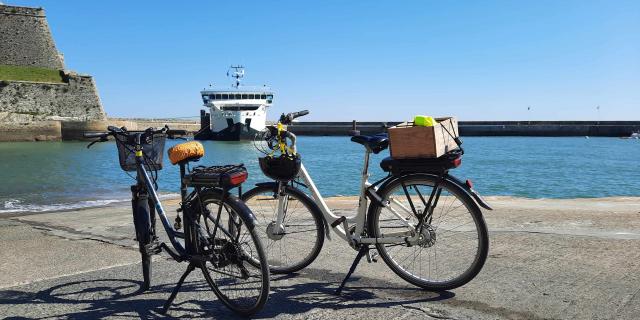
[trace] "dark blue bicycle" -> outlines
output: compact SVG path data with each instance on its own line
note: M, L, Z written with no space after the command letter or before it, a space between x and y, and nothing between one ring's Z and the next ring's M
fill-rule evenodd
M239 186L247 179L247 172L243 165L214 166L189 168L190 162L196 161L205 154L201 144L195 141L183 143L171 148L168 153L172 163L180 166L181 202L174 226L169 222L157 193L157 171L161 169L166 138L173 138L187 133L181 130L158 129L150 128L144 131L130 131L110 126L108 132L84 134L86 138L98 138L87 147L95 143L107 141L110 136L114 137L118 150L120 166L124 171L136 171L135 184L131 186L134 224L141 254L144 280L143 290L150 288L152 255L165 251L177 262L188 262L188 269L182 276L164 306L163 312L167 311L188 274L197 268L201 270L207 283L220 300L233 311L245 316L253 314L264 306L269 292L269 271L262 245L254 227L255 219L248 207L228 191ZM171 247L159 241L156 232L156 216L159 217L168 237Z

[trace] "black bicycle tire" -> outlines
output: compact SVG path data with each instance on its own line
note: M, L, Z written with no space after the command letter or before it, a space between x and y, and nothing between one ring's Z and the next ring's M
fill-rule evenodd
M292 266L286 267L277 267L270 265L270 271L275 274L287 274L299 271L305 268L315 261L322 249L325 238L325 226L322 213L320 209L315 202L308 197L305 193L298 189L287 185L284 190L285 192L293 196L300 201L308 208L312 215L318 231L316 236L318 240L308 256L306 256L304 260ZM250 198L263 192L273 192L276 186L268 185L261 185L253 188L243 194L242 197L243 202L247 203Z
M383 244L375 244L380 256L393 272L406 281L414 285L430 291L442 291L451 290L464 285L476 277L483 267L487 259L489 247L489 239L487 227L480 209L475 201L458 185L448 180L444 180L443 186L450 191L453 191L458 199L466 205L474 219L478 231L479 241L476 257L471 268L467 269L465 273L450 281L439 284L431 283L417 279L405 273L395 264L393 259L386 254L386 250L383 249ZM433 182L437 181L438 177L426 174L415 174L402 177L382 187L377 193L385 200L387 190L391 190L399 183L412 179L424 179ZM379 211L382 207L378 204L372 203L369 208L367 217L368 221L368 226L372 237L377 237L377 221L376 217Z
M142 270L143 274L143 280L142 291L145 291L149 289L151 285L152 269L152 258L147 249L148 244L150 244L152 240L152 231L151 212L148 206L146 212L141 208L136 207L134 202L133 209L134 227L141 257ZM141 200L133 200L137 202Z
M266 255L259 237L255 231L253 214L250 210L243 202L233 195L227 194L224 198L224 205L229 206L234 212L238 213L244 224L248 228L255 246L260 262L260 268L263 275L267 275L262 278L262 287L259 298L254 306L248 309L240 309L231 303L219 289L213 280L204 262L199 266L207 282L218 298L231 310L243 316L250 316L261 310L265 304L268 298L270 288L269 271L267 259ZM223 197L223 191L218 189L208 189L199 193L199 199L204 206L210 198L213 201L221 201ZM197 207L201 206L198 202Z

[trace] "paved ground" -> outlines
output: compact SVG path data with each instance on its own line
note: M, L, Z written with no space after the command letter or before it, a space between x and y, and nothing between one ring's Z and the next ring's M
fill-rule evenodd
M615 198L584 200L530 200L506 198L488 198L497 210L484 213L490 229L491 246L489 259L480 275L466 286L443 294L425 292L407 284L392 273L384 263L361 264L342 297L332 294L356 254L339 241L327 241L319 258L308 269L294 276L273 276L271 294L267 306L256 318L304 319L345 318L403 319L408 318L435 319L537 319L556 318L603 319L638 319L640 311L640 198ZM127 204L77 211L0 218L0 317L12 319L158 318L158 311L185 266L159 256L154 263L154 286L150 292L139 293L141 274ZM208 289L200 274L192 273L170 313L169 317L208 318L233 318ZM353 199L334 199L329 205L348 211L355 206Z

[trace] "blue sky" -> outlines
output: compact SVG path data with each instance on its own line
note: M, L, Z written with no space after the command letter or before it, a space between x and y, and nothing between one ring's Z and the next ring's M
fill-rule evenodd
M94 75L106 111L110 116L131 117L177 117L196 116L201 108L199 91L210 83L231 84L225 73L230 64L246 65L246 84L271 85L276 95L270 119L280 113L306 108L312 111L306 120L363 120L386 121L410 119L414 114L454 115L465 120L640 120L640 1L254 1L62 1L4 0L8 4L45 7L57 47L65 56L67 68Z

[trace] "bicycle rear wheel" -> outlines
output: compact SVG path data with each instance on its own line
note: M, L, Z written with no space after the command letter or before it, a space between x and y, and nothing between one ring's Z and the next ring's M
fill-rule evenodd
M425 222L418 228L418 222L424 215L429 198L439 178L431 175L422 174L402 177L383 188L379 193L385 206L372 204L369 210L368 218L369 230L373 237L409 236L411 232L407 224L415 229L420 238L412 243L404 241L376 245L380 255L388 266L403 279L419 287L436 291L449 290L464 285L476 276L483 266L488 253L489 241L486 225L478 206L465 191L455 184L447 180L441 182L438 200L430 215L426 215Z
M278 191L272 186L258 186L243 194L242 199L256 216L258 233L265 245L271 272L276 273L290 273L298 271L306 267L316 259L322 248L324 241L324 226L322 214L316 204L302 192L288 186L284 188L282 195L277 195ZM282 225L283 231L275 232L275 224L279 197L284 197L285 204L284 217Z
M200 193L199 202L191 208L196 212L199 236L199 246L202 254L209 257L201 266L204 277L214 292L223 303L235 312L245 316L252 315L261 309L267 301L269 290L269 272L267 258L255 229L251 211L239 200L231 194L224 195L221 190L209 189Z

